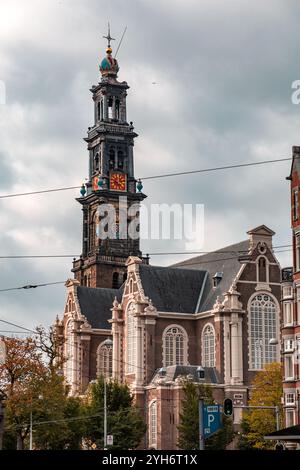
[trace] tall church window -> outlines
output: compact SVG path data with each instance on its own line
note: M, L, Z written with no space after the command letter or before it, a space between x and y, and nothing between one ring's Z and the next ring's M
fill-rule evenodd
M157 403L158 402L154 401L150 403L149 408L149 443L150 447L156 447L157 443Z
M111 96L108 100L108 118L111 119L113 118L113 99Z
M263 369L265 364L278 361L278 357L276 345L270 344L270 340L274 338L277 339L277 326L278 308L272 296L264 294L259 294L253 298L249 306L249 331L250 353L250 368L256 370Z
M112 376L112 359L113 349L112 342L110 339L105 341L98 346L97 353L97 376L110 377Z
M262 256L258 258L258 282L267 282L267 272L268 266L266 258Z
M132 373L135 371L136 359L136 339L137 335L136 328L136 319L134 315L135 311L133 302L131 303L127 311L126 326L126 365L127 373Z
M101 117L101 106L99 101L97 104L97 120L99 121Z
M73 381L73 374L74 370L73 363L74 348L73 339L73 327L71 319L67 324L66 331L65 353L66 355L66 376L67 382L71 385Z
M163 363L164 367L175 365L183 365L187 364L187 335L184 329L179 326L175 325L166 329L163 335Z
M215 332L213 326L209 324L205 326L205 327L202 334L202 365L205 367L215 367Z
M96 217L97 215L95 211L91 216L91 219L89 227L89 251L91 251L95 248L96 244Z
M119 99L116 99L115 104L116 119L119 120L120 116L120 103Z

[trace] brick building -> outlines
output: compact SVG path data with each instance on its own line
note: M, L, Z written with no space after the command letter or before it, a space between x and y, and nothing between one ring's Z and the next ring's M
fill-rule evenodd
M300 375L299 358L300 336L300 214L299 210L300 206L299 194L300 188L300 147L294 145L293 150L293 157L290 176L287 178L290 182L291 200L291 216L292 236L293 258L293 267L286 268L282 270L282 332L283 379L284 397L285 419L286 428L300 423Z
M221 403L225 396L232 397L236 405L246 404L252 379L257 371L262 369L265 363L279 361L279 345L269 340L279 340L280 320L280 267L273 253L272 246L273 231L262 225L248 232L248 239L209 254L193 258L169 267L150 266L148 257L143 257L138 240L123 239L119 233L120 209L118 203L120 196L126 196L126 212L132 204L138 204L146 197L142 192L142 186L134 177L133 145L136 134L131 123L127 124L126 107L127 83L117 81L118 63L112 56L109 42L106 57L100 64L101 82L91 88L95 112L95 121L86 138L89 154L89 181L82 187L79 201L83 211L83 241L82 256L72 264L75 279L66 281L67 297L63 318L56 322L57 332L66 339L65 351L67 358L64 373L74 395L84 393L90 381L102 374L129 383L137 402L145 412L148 429L143 446L162 449L176 448L180 406L182 395L181 377L212 384L215 400ZM115 205L117 216L113 237L103 240L97 231L99 208L108 203ZM240 421L241 413L237 411L234 418L236 423ZM204 379L199 376L199 368L204 368Z

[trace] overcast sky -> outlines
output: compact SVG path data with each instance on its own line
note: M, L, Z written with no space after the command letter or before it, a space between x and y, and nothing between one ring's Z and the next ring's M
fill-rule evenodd
M300 107L291 103L291 82L300 78L299 31L300 3L296 0L248 1L234 0L0 0L0 79L6 84L6 104L0 106L0 193L4 194L81 184L87 176L88 158L84 138L88 126L93 124L93 107L89 88L99 81L99 62L105 54L107 21L111 22L111 34L119 40L126 25L128 29L118 55L120 81L126 80L130 86L128 97L128 120L132 120L139 135L135 147L135 172L139 176L289 157L293 145L300 144ZM147 203L202 203L205 207L205 239L202 245L194 243L194 249L213 250L245 239L247 230L264 223L276 232L275 246L289 244L291 239L289 213L289 185L285 178L289 173L290 161L262 166L144 182L144 191L148 196ZM81 250L81 208L76 201L77 190L58 193L0 200L1 242L0 255L79 254ZM33 290L1 293L0 317L30 327L39 324L50 324L63 310L66 290L62 285ZM63 281L70 277L71 259L46 259L42 260L1 260L0 289L37 283ZM156 241L143 242L143 252L185 250L185 242ZM152 263L166 265L183 259L178 256L152 258ZM291 252L277 254L283 265L290 265Z

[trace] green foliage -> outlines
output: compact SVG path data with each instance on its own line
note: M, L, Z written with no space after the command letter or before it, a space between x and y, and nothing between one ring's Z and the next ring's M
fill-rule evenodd
M212 388L208 385L196 384L189 381L184 381L183 384L184 398L182 402L182 411L180 415L180 423L178 427L179 434L178 445L181 449L188 450L194 450L199 448L199 397L204 398L204 405L211 405L215 403L213 397ZM232 425L232 420L229 418L223 417L223 428L209 438L205 440L205 449L218 450L225 449L226 445L232 441L234 435Z
M106 384L107 406L107 435L112 434L114 438L114 445L109 447L113 450L135 449L140 443L142 438L146 431L146 426L139 411L133 404L133 400L128 386L115 381L111 381ZM99 378L96 383L91 384L88 400L85 409L85 415L92 417L86 420L85 439L89 446L95 445L97 449L103 449L104 409L104 383L103 378Z
M265 440L264 436L276 430L276 419L275 410L261 409L245 411L242 422L242 431L238 445L239 449L274 449L274 442ZM258 372L252 384L253 390L249 405L256 406L278 406L280 410L280 422L282 422L282 414L281 397L283 393L282 386L282 375L281 364L276 363L266 365L265 370Z

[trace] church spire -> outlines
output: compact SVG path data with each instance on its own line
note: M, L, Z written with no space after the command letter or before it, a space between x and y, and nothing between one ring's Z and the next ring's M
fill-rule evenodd
M116 39L111 36L110 31L110 25L108 22L108 32L107 36L103 36L103 38L107 39L108 43L106 50L106 56L101 62L100 67L100 71L103 78L110 77L116 78L118 73L119 69L118 63L116 59L112 57L112 52L111 41Z
M102 37L108 40L108 46L106 47L111 48L111 46L110 42L113 40L115 40L115 38L111 37L110 32L110 24L108 21L108 32L107 36L104 36Z

